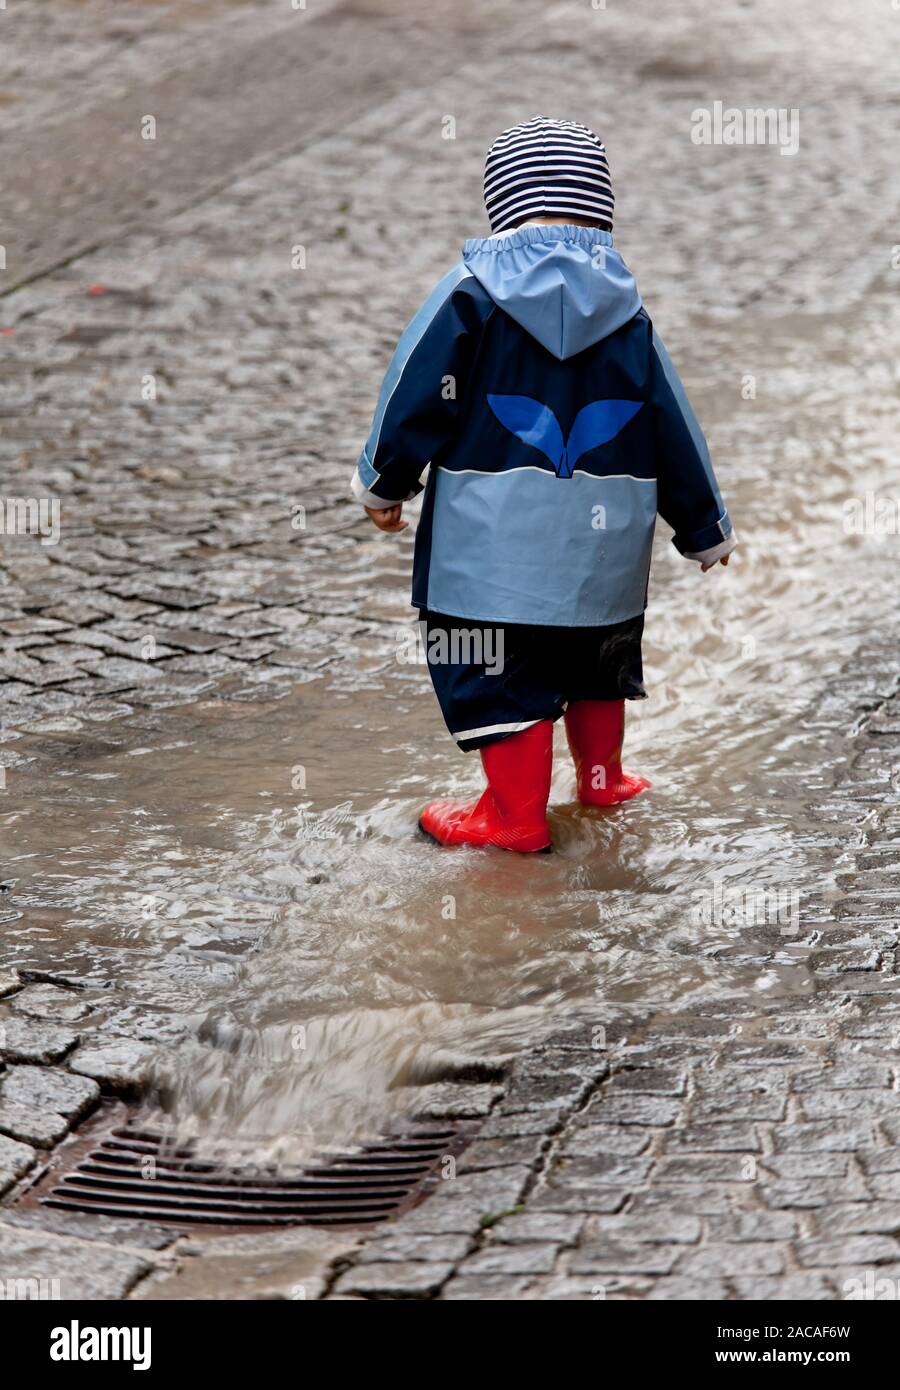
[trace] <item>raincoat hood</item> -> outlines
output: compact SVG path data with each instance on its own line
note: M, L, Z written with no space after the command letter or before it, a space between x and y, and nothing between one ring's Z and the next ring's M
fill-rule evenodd
M642 307L635 280L614 246L610 232L574 225L537 225L489 238L467 240L463 247L463 262L499 307L558 359L565 360L602 340L631 319Z

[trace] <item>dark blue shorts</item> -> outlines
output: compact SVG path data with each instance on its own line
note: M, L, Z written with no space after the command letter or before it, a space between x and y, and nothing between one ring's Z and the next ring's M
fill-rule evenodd
M591 627L559 627L481 623L420 610L420 614L421 632L431 677L446 725L461 749L467 751L488 745L538 721L559 718L568 703L583 700L644 699L641 645L644 614L615 625Z

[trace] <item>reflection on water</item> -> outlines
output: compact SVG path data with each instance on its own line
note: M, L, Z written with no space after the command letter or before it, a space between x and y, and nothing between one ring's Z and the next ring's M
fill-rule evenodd
M272 704L215 701L124 716L113 708L52 723L10 745L21 765L8 794L5 873L18 881L6 929L4 960L91 978L97 1018L106 1030L160 1041L159 1084L180 1123L204 1136L263 1142L281 1154L345 1140L409 1104L409 1087L440 1072L440 1058L503 1057L592 1007L615 1011L807 987L802 948L790 942L768 962L753 925L697 919L697 898L721 886L798 895L827 891L839 843L832 827L819 825L809 805L843 754L816 730L815 716L828 674L852 658L870 612L892 599L890 555L876 540L842 533L843 500L888 483L888 424L862 399L889 369L872 350L850 379L840 368L845 342L810 368L800 324L774 355L767 402L753 409L716 377L715 354L734 342L723 327L708 330L710 393L699 398L743 543L729 568L703 577L658 536L645 653L649 701L630 706L626 762L652 777L653 792L615 811L589 813L572 804L573 777L559 735L551 818L556 854L524 859L498 852L442 851L414 834L417 812L428 796L478 789L478 759L459 755L442 729L425 671L393 660L395 621L405 619L408 537L398 548L365 540L333 586L353 593L380 575L381 625L365 628L367 659L355 662L354 623L335 624L333 642L348 662ZM370 659L373 635L381 632L384 665ZM384 583L397 598L384 611Z

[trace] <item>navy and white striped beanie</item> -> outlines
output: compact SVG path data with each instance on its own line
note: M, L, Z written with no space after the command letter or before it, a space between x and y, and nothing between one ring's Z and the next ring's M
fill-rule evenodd
M485 204L493 233L503 232L536 216L570 216L588 220L593 227L612 231L614 197L604 144L591 129L578 123L538 116L503 131L495 140L486 157L484 181Z

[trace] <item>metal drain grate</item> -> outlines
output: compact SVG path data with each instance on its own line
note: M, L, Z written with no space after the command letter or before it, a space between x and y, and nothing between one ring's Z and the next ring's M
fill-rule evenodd
M146 1220L231 1227L306 1224L320 1226L375 1224L410 1208L440 1180L438 1169L444 1158L459 1153L471 1137L471 1126L418 1126L288 1174L272 1170L229 1169L195 1156L191 1144L176 1146L164 1133L132 1123L114 1129L46 1193L36 1195L41 1205L86 1213Z

